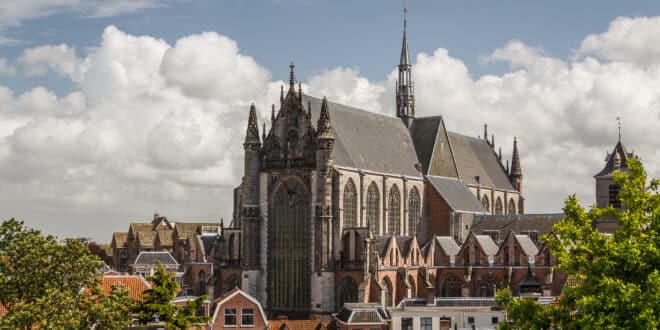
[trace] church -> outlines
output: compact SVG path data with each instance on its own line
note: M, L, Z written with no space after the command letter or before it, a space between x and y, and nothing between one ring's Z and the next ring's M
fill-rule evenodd
M485 126L483 136L478 138L446 130L443 116L416 117L413 69L408 50L407 19L405 19L396 90L396 114L385 116L304 94L299 82L296 87L295 68L291 63L288 88L282 87L279 106L272 105L271 121L259 128L255 105L250 108L244 146L244 176L234 195L234 214L231 226L224 229L231 238L232 259L241 261L233 269L226 267L217 271L216 291L226 291L222 283L228 281L259 300L271 316L285 315L291 318L336 312L344 302L357 301L391 304L402 298L438 293L434 270L430 271L426 261L431 250L446 249L447 265L461 264L462 250L456 242L475 242L482 248L491 249L482 255L472 246L464 257L476 263L480 257L494 257L499 243L512 235L488 236L490 242L470 232L472 226L488 215L515 217L524 213L523 177L517 143L514 138L511 165L504 162ZM523 244L535 251L529 237L522 242L513 235L513 244Z

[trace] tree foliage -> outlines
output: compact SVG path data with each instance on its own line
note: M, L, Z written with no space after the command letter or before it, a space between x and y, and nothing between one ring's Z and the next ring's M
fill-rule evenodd
M553 326L568 329L596 328L601 329L656 329L660 327L660 196L658 190L660 181L653 179L648 186L646 173L639 160L633 159L628 162L630 174L615 172L614 182L620 187L619 196L624 207L620 211L611 207L605 208L592 207L586 212L575 196L569 197L564 205L565 218L553 226L554 235L548 235L544 238L558 262L557 268L580 284L565 287L562 296L557 304L542 308L522 306L528 304L509 299L510 294L502 293L500 301L507 310L508 315L516 322L516 327L524 328L525 320L542 319L551 322ZM604 234L597 231L592 224L607 218L615 218L620 229L611 234Z
M99 275L97 271L101 265L99 259L89 251L83 243L74 239L67 239L60 243L52 235L44 236L37 230L26 228L22 222L11 219L0 224L0 291L0 302L7 310L7 314L0 319L0 328L58 328L77 329L88 328L96 324L103 324L110 328L130 322L127 314L122 312L124 303L130 305L127 294L115 291L108 296L103 295L99 287Z
M202 307L204 303L209 297L205 295L196 298L187 302L185 306L178 306L171 303L174 299L179 289L179 284L174 279L172 273L166 272L160 262L154 274L147 279L152 283L152 288L146 291L143 295L143 301L137 308L136 313L139 323L144 324L157 321L165 323L169 329L186 329L197 323L204 323L208 321L209 317L196 315L197 310Z

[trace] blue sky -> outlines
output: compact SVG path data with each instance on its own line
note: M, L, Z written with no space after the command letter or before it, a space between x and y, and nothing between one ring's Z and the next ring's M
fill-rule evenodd
M225 1L147 0L5 0L0 2L0 218L16 217L57 236L88 236L100 241L109 240L109 232L125 230L129 222L147 222L154 211L179 221L215 221L232 217L232 189L239 184L242 174L242 142L249 105L256 102L260 120L268 123L270 104L278 102L280 81L288 79L289 61L295 61L297 76L306 93L390 116L394 114L394 70L399 58L402 33L402 3L397 0L229 0ZM602 169L604 157L616 144L617 117L622 117L624 145L642 157L652 177L660 177L660 150L654 137L660 129L660 2L656 1L409 1L409 35L416 91L417 116L443 115L449 130L477 137L487 122L506 160L510 158L514 135L518 138L524 176L523 188L528 212L559 212L567 195L576 194L586 207L594 201L593 174Z
M242 52L253 57L280 79L286 76L290 60L296 61L298 76L304 80L324 69L340 66L358 69L362 75L373 80L383 80L397 63L401 32L402 2L395 0L204 0L177 0L164 2L159 6L109 17L92 17L75 10L64 10L51 16L23 20L21 26L6 29L5 36L22 42L0 46L0 55L9 58L17 57L27 47L43 44L67 44L76 47L78 53L99 43L102 30L109 25L114 25L123 31L135 35L150 35L173 43L181 37L206 31L215 31L238 41ZM447 48L452 56L462 59L475 76L493 73L498 75L507 69L503 63L483 63L478 59L513 39L520 40L529 45L541 47L548 55L568 59L586 35L606 29L610 21L619 16L654 16L660 13L660 3L656 1L475 1L411 1L409 7L411 53L431 52L440 47ZM73 87L63 80L38 78L25 80L21 76L0 80L23 91L43 82L56 91L69 92Z

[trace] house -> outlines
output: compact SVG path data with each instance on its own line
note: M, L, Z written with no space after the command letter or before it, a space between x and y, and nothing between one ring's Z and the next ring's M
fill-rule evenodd
M214 301L212 307L211 329L231 329L236 328L269 329L269 324L265 313L260 303L253 297L244 292L237 287Z

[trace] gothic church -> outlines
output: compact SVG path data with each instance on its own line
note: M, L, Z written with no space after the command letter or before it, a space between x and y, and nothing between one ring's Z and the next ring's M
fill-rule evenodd
M273 104L269 129L264 123L260 134L255 106L251 106L244 144L244 175L234 197L234 219L227 233L233 233L231 247L241 262L235 266L232 283L240 283L242 290L257 298L274 318L282 314L294 318L336 312L345 301L377 301L391 304L396 292L407 292L397 296L422 294L430 276L422 268L426 254L438 244L458 252L456 243L437 239L436 235L451 238L457 242L482 241L471 237L462 220L488 214L511 215L524 213L524 199L521 193L523 176L515 138L511 168L495 149L494 137L489 138L486 126L480 139L446 130L443 116L415 117L415 98L412 66L409 56L405 19L396 92L396 117L385 116L306 95L296 83L293 63L287 89L282 88L278 110ZM410 259L405 275L397 275L396 259ZM376 275L389 273L393 274L385 281ZM231 272L230 266L219 274ZM476 253L471 249L466 258Z

